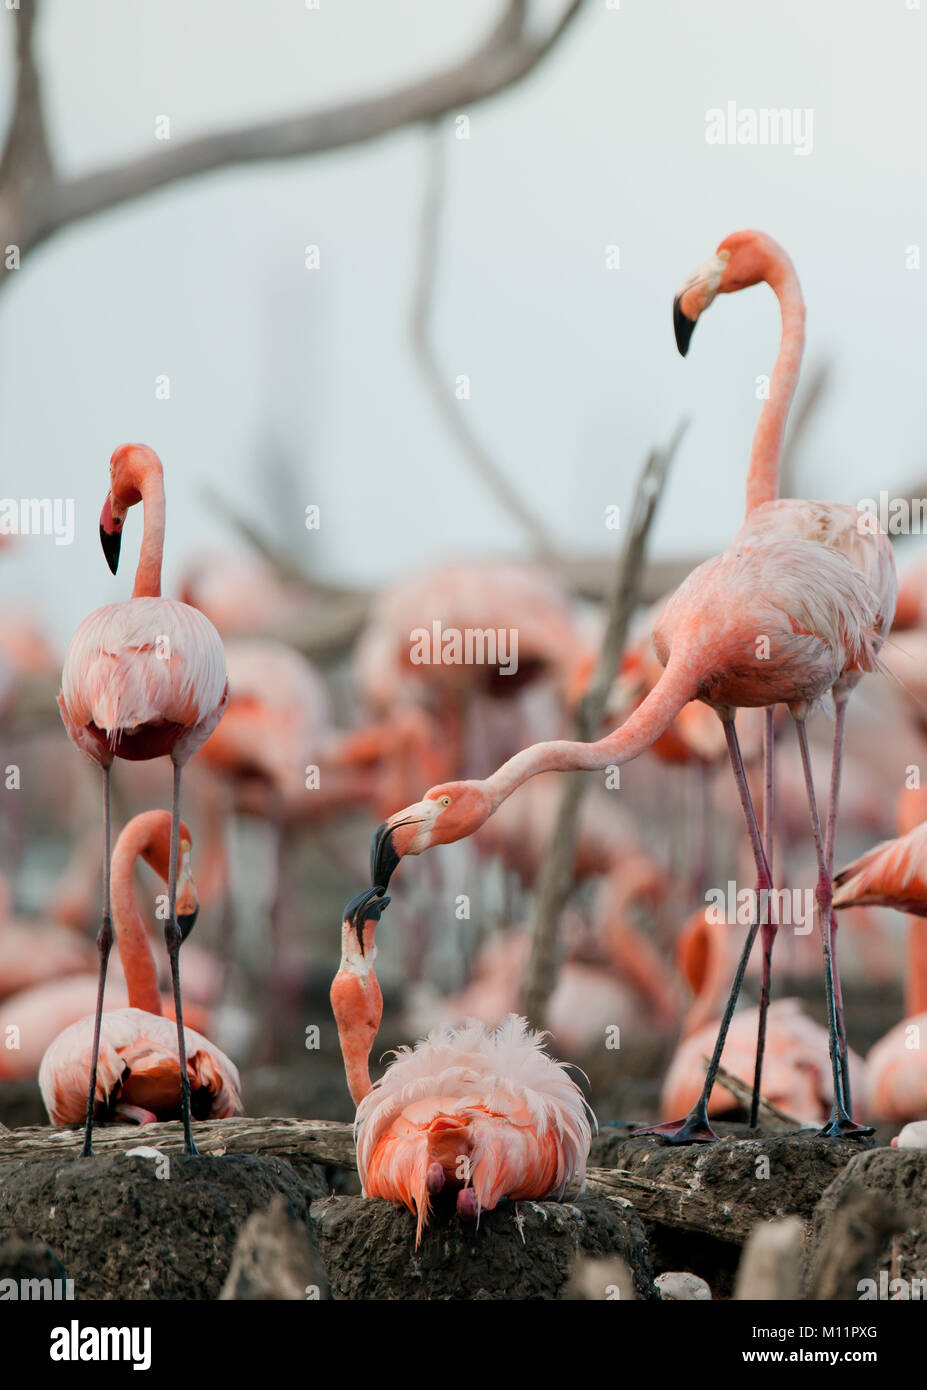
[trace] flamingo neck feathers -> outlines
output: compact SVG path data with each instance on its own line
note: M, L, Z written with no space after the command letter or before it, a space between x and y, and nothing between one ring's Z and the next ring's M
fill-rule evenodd
M797 385L805 340L805 308L797 273L787 253L775 243L771 243L768 258L768 269L764 278L776 295L780 305L782 324L779 350L769 387L769 394L762 408L752 443L746 488L746 515L762 504L776 500L779 496L781 455L786 422Z
M657 683L626 721L609 735L590 743L565 740L554 740L533 745L517 753L492 774L483 785L495 809L525 781L539 773L555 770L600 770L632 761L655 742L687 703L696 696L699 680L694 652L686 656L673 651Z
M340 968L331 986L330 998L336 1023L349 1091L356 1107L370 1093L372 1086L369 1071L369 1057L381 1022L383 1007L381 990L374 969L376 950L374 939L376 921L366 920L363 930L364 947L362 951L352 924L342 923L342 956Z
M113 923L128 990L129 1005L155 1015L162 1013L156 965L145 925L138 910L133 890L133 880L136 863L144 848L150 827L131 821L121 834L114 850L111 865L111 898Z
M917 916L909 916L907 948L908 966L906 988L905 1015L909 1018L927 1012L927 920Z

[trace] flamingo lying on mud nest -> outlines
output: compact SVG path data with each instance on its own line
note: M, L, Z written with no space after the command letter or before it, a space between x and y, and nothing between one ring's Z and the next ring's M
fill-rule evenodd
M104 1011L100 1028L92 1014L67 1027L46 1050L39 1071L40 1090L53 1124L75 1124L85 1117L88 1080L95 1069L94 1113L136 1123L176 1118L181 1110L181 1065L192 1093L192 1109L198 1118L223 1118L242 1112L239 1072L231 1060L205 1037L186 1027L182 1064L178 1052L176 1022L162 1015L156 965L146 929L133 896L132 881L137 860L142 857L165 882L176 876L178 921L183 938L191 931L199 908L190 866L191 836L185 824L180 822L178 855L169 860L173 824L169 812L156 810L137 815L120 834L112 858L112 907L118 947L127 982L129 1007ZM94 1044L98 1040L98 1060L94 1055Z
M796 722L818 863L817 905L822 936L834 1091L833 1111L823 1133L830 1138L870 1133L852 1120L845 1029L833 955L832 866L846 701L864 672L878 670L878 652L893 620L896 584L890 541L849 505L778 499L781 444L804 344L804 306L795 269L785 251L763 232L745 231L727 237L703 268L687 280L673 303L677 343L684 354L696 321L717 295L768 282L778 297L784 322L779 354L754 437L747 482L747 517L729 549L699 566L668 601L655 627L654 645L665 671L648 695L620 728L592 743L552 740L523 749L484 780L446 783L429 789L422 800L395 813L374 832L372 881L385 889L400 857L469 836L527 779L547 770L599 770L628 763L656 741L690 700L701 699L713 707L721 718L757 869L757 904L768 903L773 879L747 781L734 720L737 709L786 704ZM706 1107L760 921L764 925L764 981L760 1018L768 1005L769 961L775 927L763 909L755 913L736 972L701 1095L688 1116L654 1129L672 1143L716 1140ZM822 836L810 766L805 719L826 694L833 694L837 713L827 830ZM772 843L771 718L767 716L766 835ZM759 1092L763 1036L758 1038L754 1109Z
M171 966L181 1078L181 1109L187 1154L196 1154L190 1122L190 1095L186 1069L178 956L182 935L176 919L176 869L179 838L181 769L217 726L229 697L222 641L213 626L198 610L161 596L161 569L165 521L165 500L161 462L153 450L141 444L125 444L116 449L110 461L110 489L100 518L100 538L111 572L117 571L123 524L129 508L141 501L144 508L144 534L131 599L98 609L82 622L71 640L64 659L59 706L69 736L83 754L103 769L104 797L103 915L98 940L100 975L82 1157L91 1155L99 1036L107 963L113 940L110 897L110 769L115 756L135 762L169 755L173 764L173 782L169 895L170 913L165 923L165 938Z
M374 969L376 924L389 899L376 887L356 897L345 909L342 927L342 961L330 991L349 1088L357 1109L355 1127L358 1167L365 1195L404 1205L417 1214L416 1245L420 1243L435 1197L442 1193L455 1194L456 1212L464 1220L478 1220L481 1211L494 1209L502 1199L560 1198L568 1188L583 1186L594 1117L578 1087L561 1063L554 1062L543 1050L542 1035L530 1031L525 1020L513 1014L495 1030L472 1020L461 1027L436 1030L412 1048L400 1048L381 1079L371 1085L368 1058L382 1018L382 997Z

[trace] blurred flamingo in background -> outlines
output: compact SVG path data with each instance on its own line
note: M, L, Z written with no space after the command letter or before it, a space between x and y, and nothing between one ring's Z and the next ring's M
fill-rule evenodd
M171 855L174 828L171 815L164 811L151 811L135 817L120 834L112 858L112 908L118 948L128 988L128 1006L104 1011L101 1027L93 1014L69 1025L49 1046L38 1069L41 1092L53 1124L75 1124L85 1118L88 1078L96 1068L93 1113L135 1123L174 1118L181 1112L182 1070L187 1076L194 1112L200 1118L231 1116L242 1111L239 1074L229 1058L198 1032L186 1027L183 1052L177 1048L177 1021L162 1016L156 966L146 928L133 897L133 876L138 858L143 858L166 883L173 878L177 884L175 908L182 937L186 937L195 922L198 906L190 865L190 833L180 821L177 854Z
M12 917L10 892L6 880L0 875L0 1000L44 981L84 972L93 968L96 956L92 944L67 927L52 923L16 920Z
M330 990L349 1088L358 1110L355 1124L358 1164L364 1194L404 1205L417 1214L416 1245L420 1242L434 1199L441 1193L455 1194L456 1212L471 1221L506 1197L514 1200L562 1196L568 1187L583 1185L591 1136L590 1111L576 1083L543 1051L541 1035L529 1032L525 1020L512 1015L497 1031L476 1023L432 1034L413 1049L401 1048L381 1079L371 1085L368 1059L382 1017L382 998L374 970L376 923L389 900L375 887L352 901L343 912L341 965Z
M679 938L677 960L693 994L682 1040L670 1064L661 1090L660 1111L666 1117L687 1112L696 1101L703 1086L706 1059L712 1051L718 1028L717 1019L725 997L730 965L730 928L723 922L712 921L709 909L702 909L691 917ZM827 1031L807 1017L796 999L780 999L771 1004L768 1011L767 1062L764 1096L784 1113L810 1125L826 1120L834 1100ZM735 1012L720 1061L724 1069L748 1086L753 1084L758 1012L755 1008ZM741 1109L738 1099L719 1082L709 1100L709 1115L722 1116ZM863 1063L852 1051L849 1055L854 1074L858 1106L863 1082Z
M70 738L80 750L103 770L104 806L103 917L99 935L100 977L82 1156L92 1153L92 1129L96 1090L96 1066L107 962L113 939L110 902L110 769L115 756L133 761L169 756L173 764L172 835L169 887L170 916L164 927L171 967L181 1076L182 1115L187 1153L196 1154L190 1122L189 1086L185 1064L178 954L181 937L175 916L177 850L179 842L181 769L218 725L229 696L222 642L212 624L193 607L161 597L161 572L165 519L165 499L161 463L154 451L144 445L128 444L115 449L110 462L110 489L100 519L100 537L112 573L117 570L123 525L128 509L141 501L144 506L144 531L132 598L95 611L77 629L65 655L59 706Z
M543 770L595 770L627 763L653 744L692 698L711 704L721 717L756 864L758 901L773 888L770 869L748 785L734 720L737 708L787 704L795 721L803 758L819 874L817 895L824 946L828 1023L833 1042L834 1105L826 1136L861 1134L848 1109L850 1093L844 1026L833 962L832 857L846 699L864 672L878 669L878 652L891 622L895 597L894 563L888 537L860 523L857 509L839 504L777 500L782 432L796 383L804 338L804 308L796 273L783 248L759 232L741 232L726 238L708 263L685 283L673 310L678 344L684 353L696 320L716 295L765 281L774 288L783 311L783 332L769 399L765 402L754 439L747 484L748 516L729 550L697 567L668 601L654 632L655 651L666 669L655 687L621 727L603 739L586 744L554 739L522 750L481 782L450 783L432 788L422 801L393 814L374 834L373 883L385 888L400 857L471 835L520 784ZM827 836L822 838L810 767L804 719L827 692L835 696L837 715ZM659 1127L659 1132L673 1142L711 1141L717 1137L708 1123L707 1102L762 913L758 913L745 942L700 1098L685 1119ZM765 953L769 957L772 933L767 922ZM773 826L769 794L766 832Z
M891 907L908 914L905 1017L871 1048L867 1058L867 1071L874 1112L879 1119L894 1121L922 1120L927 1114L927 1052L922 1041L927 1038L927 920L927 851L927 821L894 840L876 846L836 875L834 905L838 909L860 904Z
M565 922L566 956L548 1006L547 1022L552 1039L560 1049L573 1057L602 1042L610 1026L659 1029L672 1024L679 1014L674 982L652 942L634 925L634 904L650 900L664 891L663 877L653 863L642 856L637 862L623 860L600 885L589 926L574 912ZM479 948L470 982L456 995L420 1002L414 1016L415 1030L454 1025L470 1019L496 1026L518 1009L531 949L531 928L517 926L494 934Z

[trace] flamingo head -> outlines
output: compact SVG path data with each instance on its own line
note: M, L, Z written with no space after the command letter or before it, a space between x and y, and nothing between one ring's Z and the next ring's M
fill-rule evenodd
M784 254L779 246L763 233L751 230L744 230L729 235L720 243L715 252L700 268L683 283L674 299L673 314L676 341L680 354L686 356L695 325L703 312L710 306L717 294L734 292L769 279L774 265Z
M436 845L450 843L471 835L479 829L496 808L484 785L478 781L457 781L437 785L426 792L422 800L395 813L380 825L374 833L371 851L371 875L373 883L385 889L393 872L403 857L418 854Z
M110 462L110 489L102 510L100 520L100 535L102 548L111 572L115 574L118 568L123 524L129 508L142 500L142 482L154 472L161 476L161 463L154 451L142 444L123 444L113 452Z
M195 925L198 913L198 898L191 866L192 837L186 823L181 819L179 830L176 913L182 940L186 940ZM149 812L152 819L152 830L141 851L141 856L166 883L169 877L171 816L167 811Z

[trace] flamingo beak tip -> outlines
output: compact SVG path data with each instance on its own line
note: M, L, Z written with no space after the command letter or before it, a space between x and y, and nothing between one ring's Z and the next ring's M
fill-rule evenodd
M681 356L686 357L695 325L695 321L688 318L681 306L681 295L677 295L674 299L673 306L673 321L676 344Z

